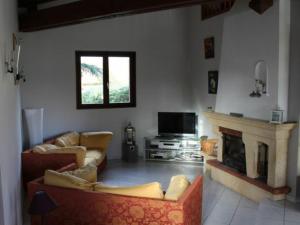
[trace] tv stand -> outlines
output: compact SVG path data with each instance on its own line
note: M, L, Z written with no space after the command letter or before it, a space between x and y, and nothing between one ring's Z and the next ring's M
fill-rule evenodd
M191 137L165 136L167 137L161 136L154 137L145 137L145 160L154 161L182 162L189 163L203 163L203 157L200 151L200 142L199 138Z

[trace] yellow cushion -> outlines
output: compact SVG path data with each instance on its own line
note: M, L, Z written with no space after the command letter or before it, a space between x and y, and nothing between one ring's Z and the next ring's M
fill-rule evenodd
M58 173L58 172L51 170L47 170L45 171L44 182L45 184L50 185L61 187L78 189L87 190L92 190L93 188L93 184L85 180L78 177L67 174Z
M106 154L101 152L97 150L87 150L86 153L86 158L91 158L96 160L93 160L97 166L104 160ZM88 159L87 161L89 161Z
M182 175L178 175L172 177L168 188L165 195L164 199L167 200L173 200L177 201L188 187L190 184L190 183L186 177L187 176Z
M43 145L38 145L33 148L33 152L35 153L39 153L42 154L46 153L50 150L57 149L58 147L58 146L50 144L41 144Z
M91 158L85 157L84 162L84 166L89 165L93 165L97 166L97 163L95 158Z
M80 134L80 145L88 147L86 148L88 149L96 149L102 151L106 151L107 148L112 138L112 132L85 132Z
M84 166L84 164L86 153L86 148L83 146L72 146L68 147L57 147L56 149L52 149L47 152L49 154L75 154L76 156L76 162L78 167L80 167Z
M76 132L70 132L66 134L65 134L60 137L56 139L55 144L56 145L61 147L74 146L78 146L79 144L79 139L80 135Z
M97 192L101 192L115 194L130 196L141 197L152 198L159 199L163 199L163 191L160 184L161 183L155 182L151 183L136 186L128 187L117 187L107 186L102 183L98 183L94 186L94 190Z
M89 164L81 168L71 171L67 171L62 173L62 174L66 174L75 176L83 179L88 181L89 182L96 182L97 180L97 167Z

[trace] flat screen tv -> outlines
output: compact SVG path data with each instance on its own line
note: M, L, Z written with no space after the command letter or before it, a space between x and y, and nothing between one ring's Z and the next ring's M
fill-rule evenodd
M196 136L197 132L197 117L195 113L170 112L158 112L158 130L159 136Z

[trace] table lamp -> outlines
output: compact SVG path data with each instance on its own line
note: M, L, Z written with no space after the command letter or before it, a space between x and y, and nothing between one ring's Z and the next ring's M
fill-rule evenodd
M41 217L41 225L45 225L45 215L58 207L57 203L44 191L37 191L34 195L29 208L28 213L31 215L40 215Z

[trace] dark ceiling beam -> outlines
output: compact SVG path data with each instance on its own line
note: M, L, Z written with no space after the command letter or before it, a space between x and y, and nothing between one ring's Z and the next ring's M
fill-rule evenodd
M18 2L18 6L21 7L22 7L26 8L33 5L43 4L41 3L46 3L50 2L55 1L57 0L19 0Z
M19 27L20 31L27 32L73 24L79 23L92 20L112 17L133 14L155 11L179 7L210 2L211 0L81 0L81 1L35 11L32 11L27 14L19 16Z
M223 0L221 1L214 1L207 3L202 4L202 8L201 6L202 12L202 20L203 20L228 12L233 6L235 2L235 0Z
M251 0L249 4L249 7L255 11L260 14L262 14L268 9L273 6L273 0Z

